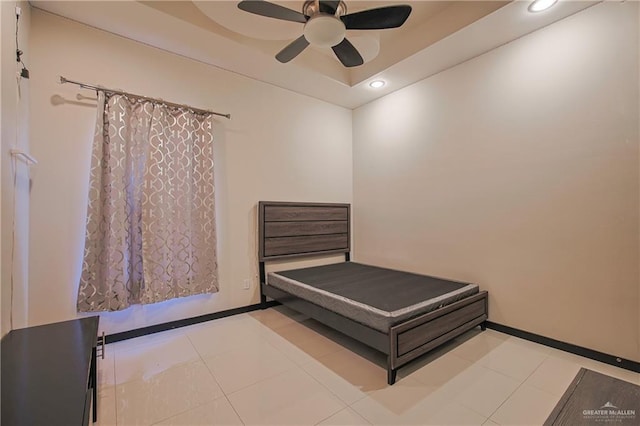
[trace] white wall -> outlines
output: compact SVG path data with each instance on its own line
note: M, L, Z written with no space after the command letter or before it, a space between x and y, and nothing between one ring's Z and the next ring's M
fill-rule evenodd
M4 337L10 330L9 313L10 307L5 308L4 304L7 299L5 295L4 299L2 295L6 292L5 287L2 283L4 276L3 274L1 250L0 251L0 338ZM6 33L8 27L6 23L4 23L5 15L4 8L0 6L0 57L4 57ZM3 113L2 104L4 103L1 98L2 89L0 92L0 191L2 187L2 145ZM0 59L0 90L2 83L2 76L8 72L8 70L3 70L4 66L4 62ZM0 234L1 236L2 222L2 210L0 207ZM2 246L0 237L0 250Z
M639 160L638 3L607 2L593 7L458 66L354 110L354 239L356 260L478 283L490 296L490 320L640 362L639 299Z
M2 34L0 50L1 86L1 142L0 155L1 183L1 270L0 274L2 299L2 336L12 328L19 328L27 326L28 308L28 266L29 168L22 162L13 160L9 152L13 147L29 152L29 108L28 103L30 82L24 79L17 80L16 73L18 69L16 59L16 15L15 8L18 4L22 10L20 20L18 37L20 49L24 51L23 60L29 67L30 52L28 47L30 28L30 6L25 2L0 2L1 14L1 30Z
M351 202L353 181L356 260L477 282L491 293L491 320L635 360L640 359L638 241L639 232L638 119L638 10L634 2L598 6L354 111L352 156L352 112L211 67L34 10L30 43L32 152L41 162L33 171L29 281L29 325L75 318L75 301L84 238L87 180L95 110L91 102L76 102L77 87L57 85L57 75L232 113L233 121L219 120L215 130L217 197L221 293L189 298L102 315L101 328L110 333L246 305L257 302L255 204L259 199ZM252 277L252 291L241 290L243 278ZM56 105L55 94L70 102Z
M31 33L31 120L32 152L41 162L33 172L31 215L29 324L34 325L77 317L75 305L83 251L90 153L95 117L95 104L89 101L77 102L75 94L93 95L72 85L58 85L58 75L76 80L103 85L232 114L232 120L217 119L214 130L216 195L219 248L220 293L198 296L101 315L101 329L109 333L210 313L258 302L256 232L256 205L259 200L283 200L351 202L352 183L351 111L187 59L33 9ZM252 278L252 290L242 290L244 278ZM67 99L67 103L56 105L56 95Z
M1 93L3 92L1 88L3 76L10 70L3 70L5 65L1 58L4 57L5 47L5 40L7 37L8 26L4 22L6 15L3 8L0 4L0 191L2 187L2 156L3 135L2 131L4 118L2 105L3 103ZM0 251L0 338L4 337L10 330L10 323L9 318L10 310L10 306L6 307L4 305L7 300L6 295L3 299L3 293L6 293L6 285L2 283L4 279L2 263L1 249ZM2 227L2 210L0 207L0 236ZM0 239L0 249L2 248L1 237ZM0 194L0 202L1 200L1 192Z

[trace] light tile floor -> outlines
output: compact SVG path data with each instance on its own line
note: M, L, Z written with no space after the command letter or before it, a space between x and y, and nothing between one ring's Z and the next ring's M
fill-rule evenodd
M542 424L580 368L585 367L640 385L638 374L489 330L474 330L399 370L396 385L387 387L384 355L283 307L276 307L107 345L104 360L99 361L99 425L272 425L537 425Z

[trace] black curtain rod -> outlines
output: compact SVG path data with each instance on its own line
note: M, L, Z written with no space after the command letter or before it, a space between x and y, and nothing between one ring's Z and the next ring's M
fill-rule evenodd
M199 113L210 114L227 118L227 119L231 119L231 114L225 114L193 107L188 105L169 102L160 99L134 94L120 90L110 89L89 84L70 80L60 75L60 84L68 83L77 85L82 88L125 95L130 97L152 101L175 107L185 107Z

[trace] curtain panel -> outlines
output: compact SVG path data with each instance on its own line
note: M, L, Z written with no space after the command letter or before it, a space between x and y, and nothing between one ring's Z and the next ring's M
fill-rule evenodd
M84 257L77 302L78 312L123 310L133 304L150 304L175 298L218 291L214 192L212 119L210 115L196 113L186 108L170 107L156 102L100 92L92 158Z

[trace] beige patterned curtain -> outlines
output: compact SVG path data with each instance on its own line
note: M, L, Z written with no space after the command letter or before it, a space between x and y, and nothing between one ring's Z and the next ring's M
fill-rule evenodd
M214 203L212 119L210 115L199 114L185 108L178 108L117 94L99 93L96 133L94 138L84 259L77 304L79 312L122 310L133 304L148 304L196 294L218 292Z

